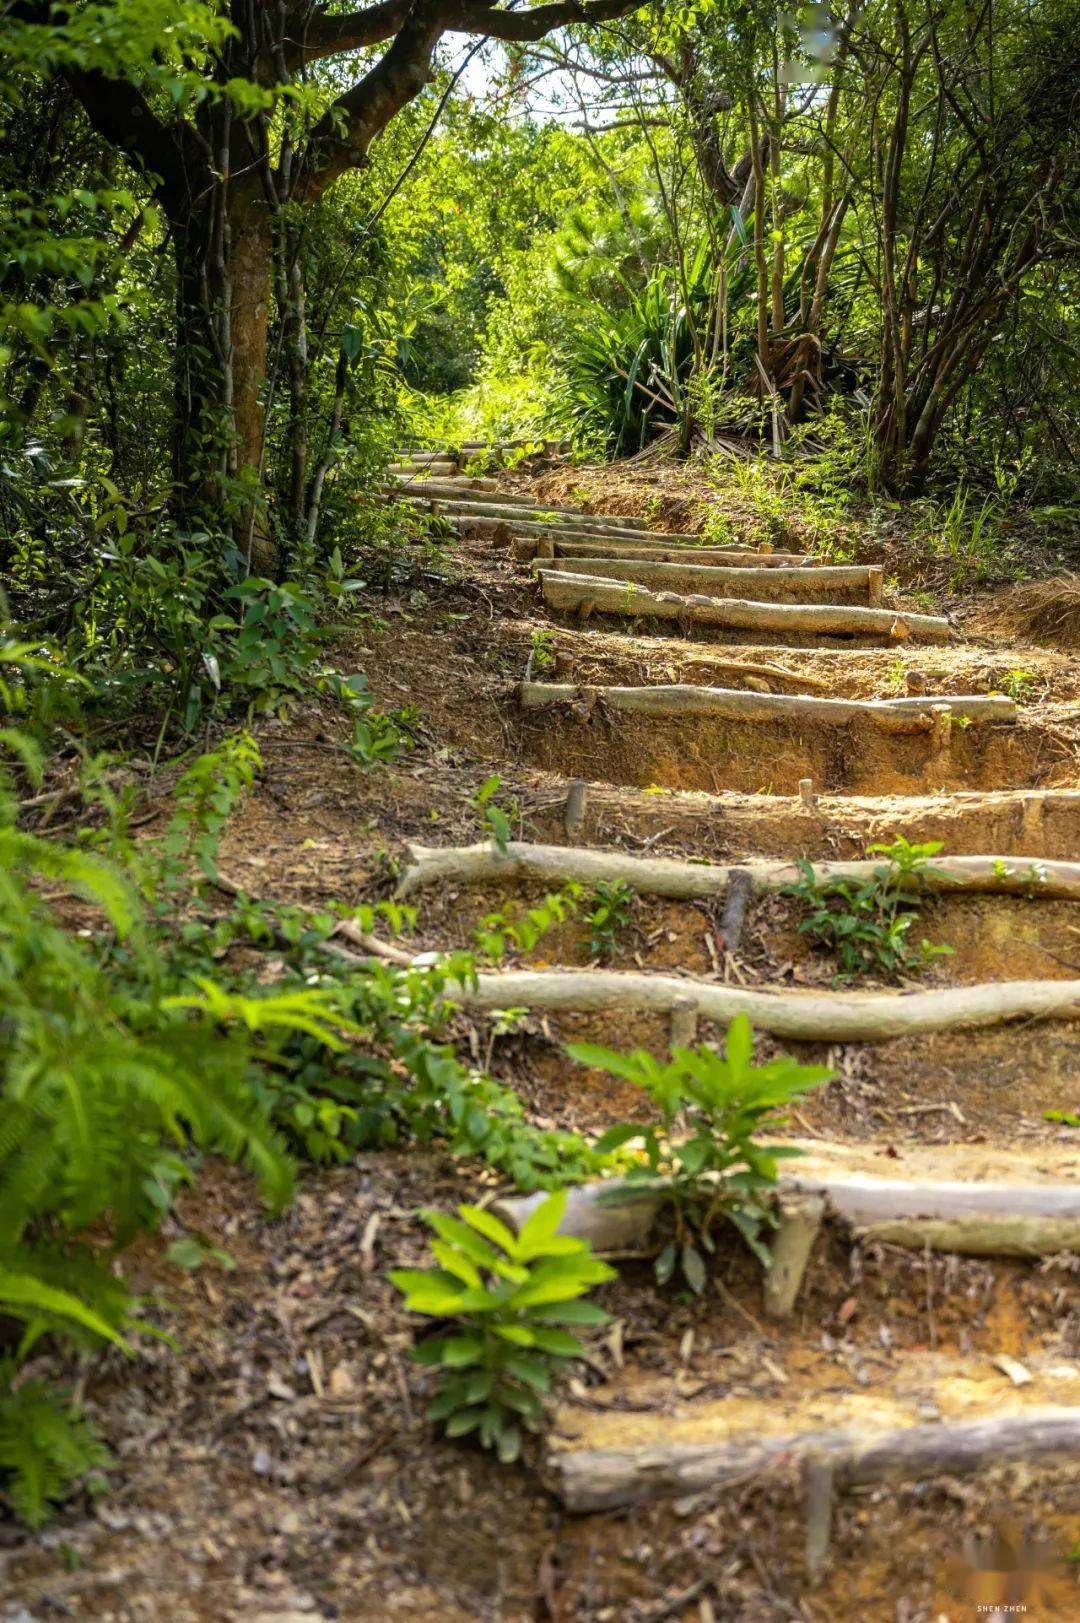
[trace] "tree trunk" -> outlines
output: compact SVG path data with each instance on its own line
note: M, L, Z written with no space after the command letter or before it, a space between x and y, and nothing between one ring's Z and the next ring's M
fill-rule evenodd
M262 572L273 571L277 553L268 531L261 495L271 251L271 218L263 199L243 190L227 195L216 185L202 206L172 220L177 272L177 337L174 377L174 428L173 439L174 511L184 527L219 529L227 523L250 568Z

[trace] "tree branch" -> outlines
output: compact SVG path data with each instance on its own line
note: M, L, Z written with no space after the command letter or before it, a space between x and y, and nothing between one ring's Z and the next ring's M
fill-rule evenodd
M409 13L409 0L379 0L381 1L358 12L336 16L316 15L308 22L302 39L294 39L289 42L288 54L291 61L308 63L326 57L368 47L393 37L403 25Z
M453 30L481 33L502 41L527 43L536 41L552 30L575 23L595 24L620 18L639 8L643 0L557 0L519 12L465 3L446 7L444 26Z

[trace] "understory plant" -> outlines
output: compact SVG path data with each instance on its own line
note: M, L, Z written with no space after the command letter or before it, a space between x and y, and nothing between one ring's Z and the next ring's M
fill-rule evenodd
M665 1062L640 1049L626 1055L594 1044L572 1044L567 1051L574 1060L635 1084L646 1095L655 1113L653 1119L619 1124L604 1134L595 1147L605 1155L640 1143L644 1159L631 1163L624 1176L628 1185L647 1185L673 1209L674 1234L655 1259L656 1278L662 1285L680 1274L695 1295L704 1289L707 1276L706 1256L716 1250L715 1229L720 1220L730 1222L766 1267L770 1259L761 1235L774 1221L770 1201L780 1160L800 1153L788 1145L758 1142L760 1130L785 1126L784 1108L794 1099L830 1080L834 1074L827 1066L804 1065L787 1056L755 1066L752 1028L746 1015L739 1015L729 1025L722 1054L712 1047L676 1048Z
M475 1434L482 1446L495 1450L500 1460L508 1464L520 1456L524 1430L540 1429L543 1399L557 1373L584 1350L570 1327L592 1329L607 1322L607 1313L583 1299L592 1288L614 1277L614 1270L593 1256L588 1241L557 1233L566 1205L565 1191L544 1199L516 1235L490 1211L474 1206L460 1205L457 1218L434 1210L422 1214L436 1236L431 1245L436 1268L391 1270L389 1277L404 1296L407 1310L451 1323L446 1332L418 1345L413 1357L439 1370L438 1390L427 1411L430 1419L442 1422L449 1438Z
M593 889L584 916L589 928L589 951L594 958L605 959L612 956L619 937L628 924L633 900L633 890L624 880L598 882Z
M932 943L925 937L913 942L910 935L919 918L923 882L938 875L932 860L942 850L942 841L911 843L902 836L890 844L876 843L867 848L868 857L881 856L884 861L864 880L817 874L809 860L801 857L797 865L802 877L782 893L801 903L807 912L796 928L814 944L836 955L839 981L847 981L864 974L889 979L918 974L933 960L954 951L950 946Z
M521 955L529 953L547 933L576 912L583 890L581 884L571 879L558 892L548 893L538 906L527 910L520 918L511 918L504 910L484 915L475 933L478 950L493 962L500 962L509 948Z

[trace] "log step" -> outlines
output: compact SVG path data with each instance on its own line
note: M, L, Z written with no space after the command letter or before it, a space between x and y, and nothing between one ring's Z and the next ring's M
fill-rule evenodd
M546 571L647 586L651 589L706 594L713 598L745 597L752 595L756 601L781 601L798 604L815 599L834 606L851 601L875 606L881 603L883 574L881 566L781 566L764 571L759 567L724 567L687 560L675 562L581 556L568 559L555 558L533 566Z
M455 472L436 482L430 481L424 476L425 470L398 466L389 468L388 472L395 476L394 482L379 486L382 493L398 497L405 493L412 495L421 492L425 494L453 499L460 497L495 495L499 492L498 481L492 478L468 476Z
M519 1006L544 1012L591 1013L657 1013L670 1016L675 1009L725 1027L739 1013L746 1014L755 1028L789 1040L826 1043L873 1042L938 1032L992 1027L1014 1021L1073 1020L1080 1016L1080 980L1021 980L907 992L830 991L814 992L792 989L747 988L684 976L615 970L548 971L535 969L480 973L474 985L457 987L451 995L464 1006L484 1010Z
M975 1255L1036 1256L1080 1249L1080 1145L1050 1143L1019 1156L1014 1150L967 1144L836 1143L814 1139L784 1140L805 1154L785 1164L776 1188L780 1201L803 1195L822 1196L859 1239ZM597 1251L614 1251L644 1245L663 1206L659 1196L619 1178L578 1186L570 1191L560 1232L588 1239ZM502 1198L494 1208L515 1230L524 1224L544 1195Z
M757 632L869 637L895 643L912 638L922 642L947 643L953 637L947 619L920 614L859 606L769 603L759 600L678 595L672 592L655 592L631 582L571 573L550 566L537 569L544 600L554 610L582 615L597 612L635 619L647 616L685 624L692 623Z
M647 520L618 515L586 515L577 509L555 506L548 507L534 501L522 502L520 498L507 500L501 497L498 501L482 499L472 500L457 497L444 500L432 500L435 507L453 517L469 517L514 519L530 517L551 527L574 528L583 522L603 526L616 532L649 533ZM418 499L424 500L422 492L417 492Z
M566 537L537 526L538 535L521 535L521 527L513 525L513 555L518 562L529 562L536 558L633 560L695 564L744 564L758 569L797 566L810 567L812 562L807 555L791 553L771 553L747 547L716 547L690 545L691 538L652 537L647 544L575 534ZM550 544L551 552L544 551L545 543Z
M1016 704L1007 697L995 695L950 695L947 701L928 700L922 696L883 700L825 699L802 695L763 694L744 690L676 684L662 684L640 687L605 686L593 687L527 681L520 683L519 698L523 710L537 710L560 705L603 703L608 709L662 718L705 716L744 722L786 722L839 726L862 721L889 732L907 734L933 731L936 719L933 712L946 706L954 721L962 718L967 723L1016 723Z
M557 887L571 879L586 884L625 882L637 893L687 901L725 894L734 873L747 872L753 894L772 894L802 877L794 863L751 860L741 864L718 864L634 856L626 851L512 842L502 851L492 841L468 846L432 848L416 844L409 846L410 861L396 892L401 898L431 886L530 882ZM980 893L1021 896L1032 899L1080 901L1080 862L1048 861L975 855L934 858L933 872L921 879L906 876L911 889L928 894ZM814 869L819 881L841 878L865 881L883 866L881 859L815 862Z
M567 1404L556 1412L552 1432L574 1441L549 1448L545 1474L565 1509L575 1512L613 1511L669 1497L683 1498L771 1477L789 1481L792 1466L825 1468L836 1489L887 1481L908 1481L986 1471L1010 1462L1075 1464L1080 1454L1080 1408L1072 1365L1046 1365L1027 1386L1012 1389L987 1362L941 1360L922 1355L919 1371L867 1390L792 1398L785 1390L785 1401L740 1398L736 1403L677 1403L652 1386L658 1414L603 1414Z

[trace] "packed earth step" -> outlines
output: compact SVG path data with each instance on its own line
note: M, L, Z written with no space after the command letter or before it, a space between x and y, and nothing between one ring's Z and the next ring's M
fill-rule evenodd
M513 555L516 561L529 562L539 558L571 559L638 560L670 563L707 564L743 563L758 569L777 569L811 565L811 559L805 554L766 551L749 547L696 545L684 538L656 536L646 543L628 542L616 539L593 541L586 533L567 538L542 526L513 525ZM521 533L535 528L539 535Z
M1031 786L1074 779L1074 751L1038 716L1019 714L1004 696L978 695L899 701L851 701L664 682L638 687L526 681L518 689L518 706L525 719L522 737L528 759L544 769L572 777L606 778L609 782L679 789L789 795L806 779L831 792L908 794L962 787ZM765 605L763 613L821 612ZM851 609L852 615L878 611Z

